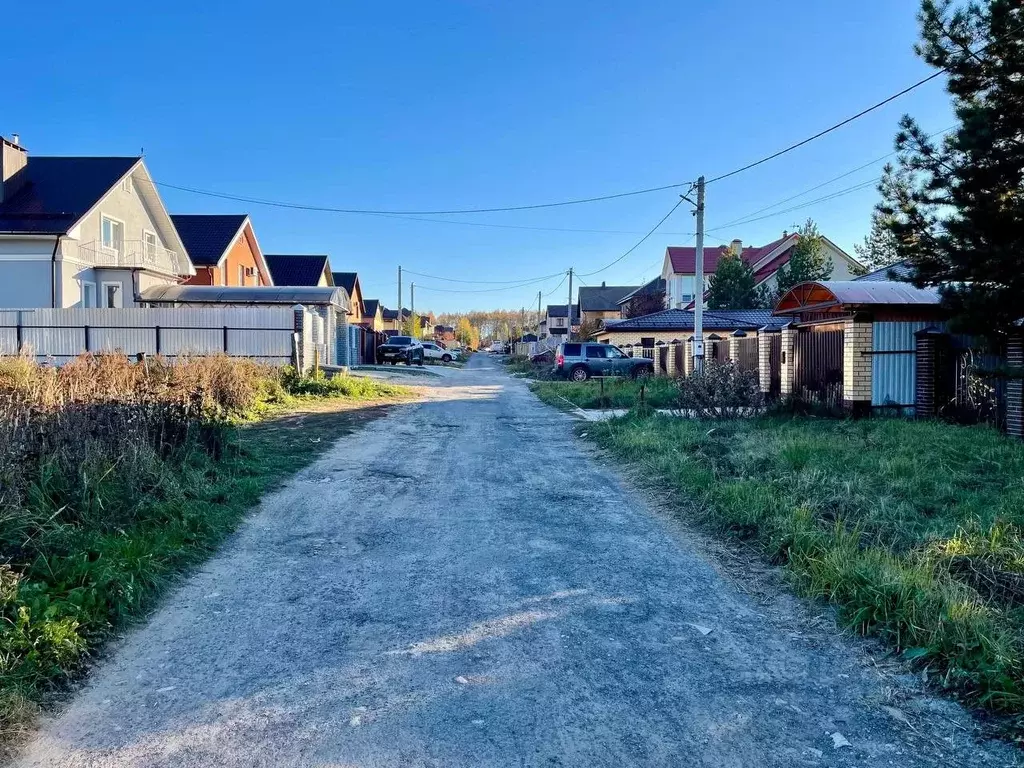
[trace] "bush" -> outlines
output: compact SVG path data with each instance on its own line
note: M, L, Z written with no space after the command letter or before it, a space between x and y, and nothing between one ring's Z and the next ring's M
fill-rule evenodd
M701 372L696 371L678 380L678 404L680 409L690 411L700 418L733 418L743 415L750 415L760 410L765 403L756 372L741 370L734 361L716 362L707 361Z

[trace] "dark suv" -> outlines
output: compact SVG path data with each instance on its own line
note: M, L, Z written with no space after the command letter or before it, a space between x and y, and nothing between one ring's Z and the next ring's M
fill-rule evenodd
M424 359L424 348L418 340L408 336L393 336L377 348L377 359L382 363L390 362L393 366L398 362L404 362L408 365L417 364L422 366Z
M555 372L573 381L582 382L593 376L628 376L632 378L638 378L653 375L653 361L646 358L634 358L627 356L618 348L610 344L590 343L564 343L558 346L555 356Z

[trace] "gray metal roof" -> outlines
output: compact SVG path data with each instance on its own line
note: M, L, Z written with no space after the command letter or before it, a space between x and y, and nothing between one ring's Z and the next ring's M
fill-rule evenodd
M694 313L688 310L670 309L643 316L622 320L606 320L604 330L597 333L647 330L656 331L692 331L694 327ZM775 317L770 310L705 310L703 314L703 326L705 330L756 330L763 327L777 327L788 321L788 318Z
M914 273L914 269L909 262L903 261L881 268L854 279L859 282L898 281L909 280Z
M270 286L234 287L173 284L149 287L141 292L140 301L152 303L225 304L248 304L252 305L271 304L334 305L346 311L350 309L349 297L344 288L329 286Z

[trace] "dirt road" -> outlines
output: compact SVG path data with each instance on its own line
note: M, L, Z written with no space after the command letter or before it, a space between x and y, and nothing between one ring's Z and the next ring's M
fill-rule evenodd
M972 741L972 723L954 704L924 697L905 698L906 678L886 678L864 661L863 644L804 626L755 600L712 568L685 531L649 506L574 438L569 417L545 406L481 355L431 386L425 402L402 408L345 439L263 504L216 558L181 586L151 620L116 646L64 713L46 724L20 764L27 766L808 766L1007 766L1018 754L1005 744Z

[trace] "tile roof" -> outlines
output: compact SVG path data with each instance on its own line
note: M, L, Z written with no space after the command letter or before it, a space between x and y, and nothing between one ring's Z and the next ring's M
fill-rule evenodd
M274 283L279 286L316 286L329 265L329 257L325 255L305 255L279 254L273 255L265 254L264 257Z
M375 316L380 304L379 300L375 299L363 299L364 313L367 316Z
M703 314L703 326L705 330L754 330L764 327L780 327L790 319L773 316L771 310L706 310ZM693 311L677 309L670 309L648 315L619 321L606 321L604 332L650 330L692 332L694 327Z
M567 305L563 304L547 305L547 316L555 318L567 316ZM579 320L579 306L574 304L572 308L572 320Z
M578 301L581 311L618 311L620 300L625 296L638 290L639 286L607 286L603 284L599 286L583 286L579 288Z
M344 287L351 296L354 292L358 277L356 272L331 272L335 286Z
M696 260L696 247L690 247L668 246L667 253L674 273L683 274L695 274ZM750 246L742 248L741 257L745 263L752 266L765 257L792 235L787 235L764 246ZM704 248L704 274L711 274L716 270L719 259L729 251L729 246L722 245L716 248Z
M914 270L910 263L905 261L901 261L874 271L856 278L855 281L865 281L869 282L897 280L907 281L912 277Z
M193 264L199 266L216 266L228 249L240 229L248 218L246 214L220 215L193 215L173 214L171 218L178 233Z
M14 176L25 174L25 181L10 199L0 203L0 232L34 234L64 234L71 228L123 177L141 160L137 157L30 157L24 170Z
M667 287L666 281L662 277L657 277L640 287L622 297L617 303L620 306L630 300L639 295L648 294L654 294L658 292L664 292Z

